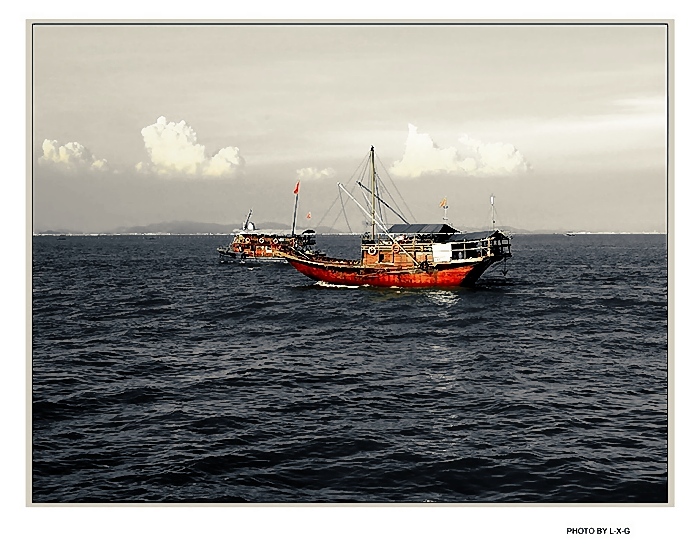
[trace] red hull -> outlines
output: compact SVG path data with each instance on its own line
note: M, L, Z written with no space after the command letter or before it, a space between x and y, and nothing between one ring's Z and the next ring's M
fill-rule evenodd
M285 255L289 263L301 273L312 279L332 284L350 286L407 287L451 287L468 285L476 281L492 262L486 259L477 263L463 264L455 266L438 266L434 269L426 270L417 268L403 269L361 266L340 261L318 262L296 258Z

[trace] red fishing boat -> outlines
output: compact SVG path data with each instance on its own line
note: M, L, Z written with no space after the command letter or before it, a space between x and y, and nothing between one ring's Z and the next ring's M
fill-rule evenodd
M467 286L475 283L488 267L503 261L504 275L506 259L512 257L510 237L496 229L480 237L463 234L446 223L438 224L395 224L387 228L377 216L378 202L389 208L406 222L404 218L377 196L377 177L375 168L374 151L372 146L369 158L371 188L366 187L360 182L356 182L363 188L371 193L370 213L363 208L342 185L338 184L371 220L371 232L363 236L361 244L361 258L356 260L320 256L295 246L283 247L279 254L301 273L315 280L337 285L393 287L444 287ZM375 229L378 224L382 229L382 235ZM446 209L446 200L440 205Z

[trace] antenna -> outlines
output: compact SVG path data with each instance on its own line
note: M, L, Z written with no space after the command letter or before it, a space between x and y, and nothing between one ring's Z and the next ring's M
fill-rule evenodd
M448 208L447 199L446 197L441 201L440 205L443 209L443 221L446 222L448 221L447 210Z
M490 197L491 207L492 227L493 230L495 230L495 207L494 202L495 196L492 194Z

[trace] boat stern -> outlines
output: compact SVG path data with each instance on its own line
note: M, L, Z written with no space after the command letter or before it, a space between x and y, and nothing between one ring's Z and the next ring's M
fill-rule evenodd
M510 237L498 230L487 237L488 247L488 255L492 257L494 262L500 261L512 257Z

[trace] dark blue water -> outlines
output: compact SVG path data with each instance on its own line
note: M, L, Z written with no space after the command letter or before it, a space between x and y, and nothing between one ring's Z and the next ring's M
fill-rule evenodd
M33 237L32 498L35 503L91 502L406 503L662 503L668 501L667 249L665 235L517 236L507 278L492 267L476 289L414 290L322 287L283 264L255 268L218 264L215 248L228 240L220 236L165 236ZM319 244L331 254L357 256L358 237L319 237Z

